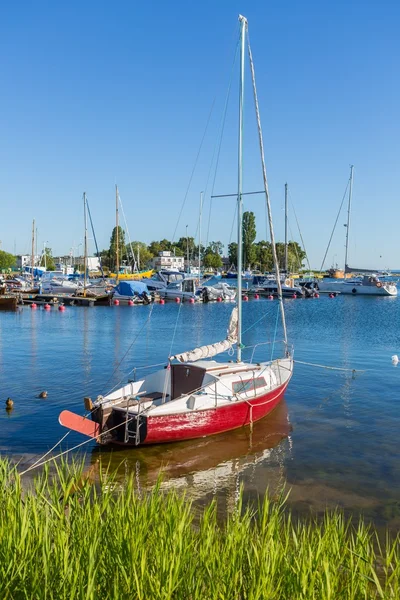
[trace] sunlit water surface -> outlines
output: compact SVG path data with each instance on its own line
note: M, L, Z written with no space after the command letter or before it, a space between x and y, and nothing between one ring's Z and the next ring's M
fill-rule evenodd
M125 450L101 450L92 442L83 447L90 475L95 479L110 459L122 483L128 473L134 472L139 489L148 489L163 471L163 486L184 489L199 503L216 496L227 511L235 503L242 484L246 499L256 499L268 489L275 495L285 486L291 490L289 502L296 513L320 512L338 505L348 513L365 515L377 524L398 528L400 524L399 389L400 368L392 365L391 356L400 352L400 298L344 297L285 301L288 330L297 361L337 367L348 370L330 370L297 363L285 399L272 415L248 429L184 443ZM2 410L0 404L0 452L22 461L21 466L27 466L51 448L67 432L58 423L58 413L66 408L83 414L83 397L104 394L117 384L143 372L140 367L163 363L170 354L224 338L232 306L228 304L180 305L170 303L165 305L123 307L67 308L65 312L23 309L15 313L0 312L0 383ZM252 300L244 305L244 344L249 347L282 336L277 317L278 301ZM85 439L72 432L63 443L63 449L75 446ZM271 346L257 346L254 357L258 359L270 358ZM10 413L5 410L6 397L14 399L14 408ZM46 400L36 397L43 389L49 393ZM244 350L244 358L250 358L254 348Z

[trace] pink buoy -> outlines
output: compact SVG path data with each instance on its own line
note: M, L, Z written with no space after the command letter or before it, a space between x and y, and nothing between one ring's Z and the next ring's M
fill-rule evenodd
M59 311L64 312L65 310L65 306L62 304L60 304L58 308Z
M257 294L255 294L254 297L254 299L258 300L259 299L259 295Z
M163 305L165 304L165 300L161 298L160 300L160 304Z
M222 298L220 297L218 297L217 300L217 302L222 302Z
M133 306L134 304L133 300L129 299L128 302L128 306Z
M330 298L334 298L335 297L333 293L330 293L329 296Z
M243 301L246 301L244 302L248 301L248 296L244 295L246 296L243 296Z
M119 301L118 299L114 299L113 302L114 305L117 306L121 303Z
M297 298L297 294L295 292L292 297L295 299Z
M189 301L190 304L194 304L195 302L194 298L190 298Z
M273 296L271 293L268 297L269 300L273 300Z
M178 297L175 298L175 303L179 304L180 302L180 298Z
M317 293L315 293L314 296L314 298L319 298L319 294Z
M31 309L36 309L37 307L36 303L32 303L31 305Z
M47 302L44 306L45 311L46 310L50 310L51 308L51 307Z

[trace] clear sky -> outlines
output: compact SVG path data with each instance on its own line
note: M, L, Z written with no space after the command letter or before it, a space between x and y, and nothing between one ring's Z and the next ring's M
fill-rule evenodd
M312 267L319 268L349 176L349 164L355 165L349 265L398 268L399 174L400 40L400 4L394 0L359 1L289 0L285 2L255 0L149 1L27 2L3 3L0 15L0 236L2 250L30 253L32 218L36 218L39 249L45 241L55 254L67 254L83 240L82 193L86 190L100 247L107 247L114 222L115 184L118 185L132 239L145 241L183 236L197 232L200 190L204 190L203 242L207 236L210 194L235 193L237 182L236 170L238 71L233 65L238 33L237 15L242 12L248 19L257 80L276 237L283 241L284 185L287 181ZM247 78L245 107L244 190L262 190L253 103ZM234 215L234 199L213 200L208 239L229 243ZM325 266L344 262L345 216L343 211ZM258 239L266 239L265 212L262 196L247 196L244 209L256 212ZM218 144L224 104L232 69L233 77L216 178L210 169L214 150ZM205 130L206 134L179 222L178 218ZM301 241L292 213L288 218L294 239Z

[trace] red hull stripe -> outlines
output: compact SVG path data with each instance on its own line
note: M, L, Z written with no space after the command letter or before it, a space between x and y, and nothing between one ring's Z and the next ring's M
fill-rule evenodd
M242 401L218 408L188 413L166 415L158 417L150 415L147 419L147 434L144 444L151 444L185 440L213 435L242 427L263 418L273 410L282 398L288 383L287 381L284 385L260 397Z
M59 423L65 427L78 432L89 437L96 438L100 435L100 429L99 424L94 422L89 419L75 413L65 410L60 413L59 418Z

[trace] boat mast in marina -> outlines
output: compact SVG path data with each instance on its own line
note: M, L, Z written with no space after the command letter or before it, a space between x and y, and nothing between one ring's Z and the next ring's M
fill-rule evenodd
M118 193L118 189L117 185L115 186L116 190L116 278L118 282L119 272L119 206Z
M201 272L201 231L202 217L203 197L203 192L201 192L200 195L200 202L199 223L199 244L198 265L198 274L199 280L200 282Z
M84 237L84 287L83 294L84 298L86 296L87 278L88 249L87 238L87 205L86 194L85 191L83 195L84 205L84 230L85 228Z
M245 58L245 44L247 24L247 19L240 14L239 19L241 26L240 64L239 102L239 124L238 147L238 191L237 198L238 232L237 265L237 291L238 313L237 344L237 362L241 363L242 347L242 273L243 233L242 229L243 213L242 190L243 184L243 121L244 99L244 80Z
M32 230L32 240L31 259L31 278L33 282L34 276L34 270L35 256L34 252L35 246L35 219L33 219Z
M348 268L348 253L349 231L350 223L351 205L352 197L353 175L353 164L350 167L350 176L349 193L348 210L347 215L346 234L345 257L344 271L346 276L346 271Z
M247 19L239 15L241 39L238 156L238 187L237 192L238 224L238 307L233 308L225 339L172 355L172 342L169 350L167 366L114 390L92 402L90 398L85 398L85 408L91 412L92 421L66 410L61 413L59 419L61 424L95 439L100 443L132 446L179 441L205 437L248 426L271 413L281 400L292 376L293 358L288 348L280 277L276 279L280 304L278 308L282 315L284 342L283 353L273 359L274 345L264 361L242 361L242 285L243 245L242 232L243 210L242 204L243 186L242 167L245 41L247 36ZM257 119L264 185L275 268L279 272L268 189L259 112L251 50L248 42L249 54ZM231 350L236 343L237 349L237 362L210 360L224 352ZM201 235L199 231L199 267L201 267ZM203 194L199 202L202 208Z
M289 184L285 183L285 254L284 263L285 275L289 274L288 273L288 185Z

